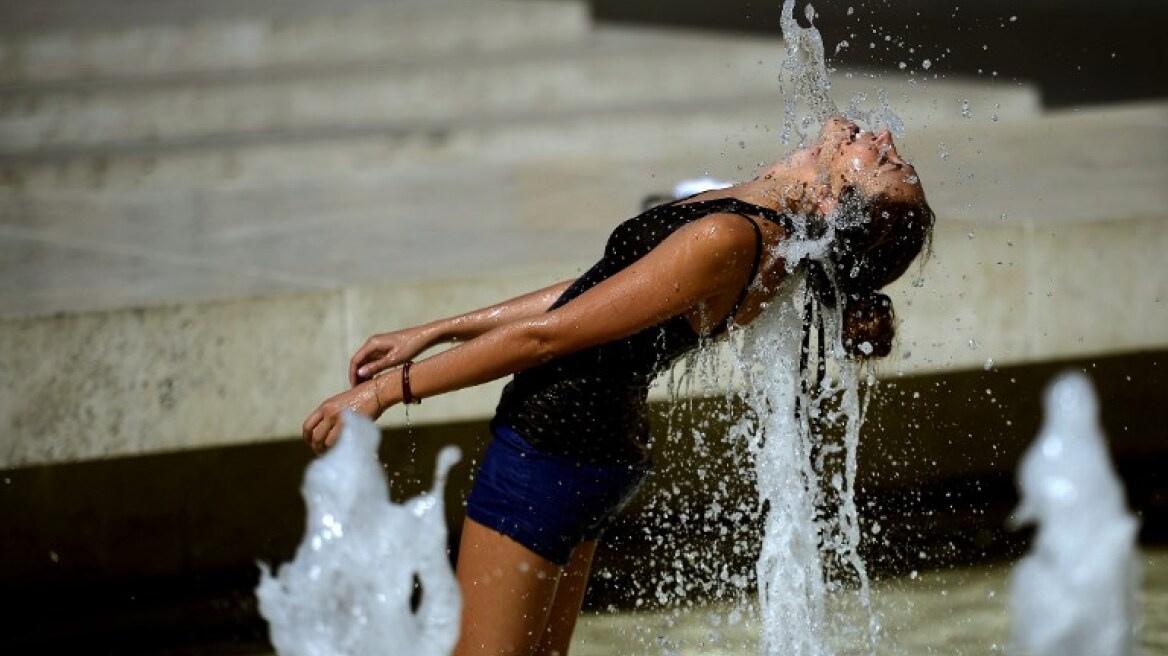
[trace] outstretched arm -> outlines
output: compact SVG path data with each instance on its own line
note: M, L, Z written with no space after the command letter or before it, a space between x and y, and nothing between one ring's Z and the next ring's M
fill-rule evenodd
M755 234L738 216L717 214L689 225L674 233L648 255L554 311L502 324L471 340L411 366L411 391L415 397L428 397L493 380L583 349L620 339L685 312L702 302L725 294L736 295L750 273L755 247ZM372 379L326 401L311 414L303 426L303 436L318 452L327 449L338 436L341 412L346 408L374 418L403 399L401 376L389 375Z
M574 281L568 280L491 306L453 317L402 330L372 335L351 359L349 374L350 385L356 386L372 378L382 371L401 364L432 347L444 343L469 340L501 325L535 316L545 312Z

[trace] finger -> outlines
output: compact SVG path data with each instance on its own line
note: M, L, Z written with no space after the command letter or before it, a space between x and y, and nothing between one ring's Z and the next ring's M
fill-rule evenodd
M379 343L373 344L371 338L371 343L366 345L353 356L350 363L350 382L354 386L369 378L380 369L371 372L367 370L371 362L375 362L386 357L389 349L383 346Z
M324 440L324 450L327 450L333 446L339 437L341 428L341 424L338 422L329 431Z
M394 364L394 358L387 355L362 366L357 370L358 378L358 384L370 380L379 373L387 369Z
M320 406L306 419L302 427L302 436L305 442L312 444L312 437L315 429L320 422L323 416Z
M371 352L378 350L379 346L379 335L373 335L366 340L354 354L351 359L351 365L358 366L366 360Z
M315 452L319 454L323 453L326 449L326 439L333 426L333 421L327 417L319 423L314 429L311 437L312 441L312 446Z
M368 342L359 349L353 356L350 361L349 378L351 385L355 386L361 382L359 370L365 363L369 356L371 349L372 337Z

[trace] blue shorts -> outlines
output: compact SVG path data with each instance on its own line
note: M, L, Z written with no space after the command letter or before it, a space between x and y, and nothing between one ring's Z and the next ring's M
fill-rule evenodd
M544 558L563 567L568 564L573 550L581 543L599 538L610 522L632 498L644 482L650 470L649 464L617 465L579 463L573 459L537 450L509 427L492 424L494 439L487 449L484 460L467 502L467 517L510 538Z

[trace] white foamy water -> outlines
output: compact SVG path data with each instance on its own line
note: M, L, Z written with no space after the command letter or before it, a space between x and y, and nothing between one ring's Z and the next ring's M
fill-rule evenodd
M1014 515L1015 522L1038 526L1030 551L1014 570L1011 581L1014 642L1018 653L1034 656L1125 656L1135 654L1137 605L1136 520L1127 509L1123 488L1111 465L1099 419L1096 399L1089 378L1077 372L1060 376L1048 388L1045 397L1045 419L1039 434L1022 459L1019 474L1020 504Z
M842 357L838 318L832 311L825 314L825 352L833 361L834 376L825 377L821 388L807 387L800 373L800 355L805 316L802 279L788 282L772 304L747 330L738 364L746 379L744 398L751 411L733 430L732 435L747 442L753 455L760 504L764 509L762 542L756 568L759 600L760 652L765 655L827 656L846 646L848 653L874 653L879 626L872 612L866 568L858 553L861 537L855 498L856 455L862 418L859 365ZM856 610L845 616L840 601L846 598L859 607L863 622L855 623Z
M260 612L270 625L270 638L280 656L449 656L457 639L461 604L457 584L447 559L447 534L442 493L449 468L460 459L458 448L446 447L439 455L431 491L398 505L390 501L383 470L376 457L380 434L375 424L353 413L346 413L342 434L332 449L308 466L302 488L308 511L307 529L293 561L282 565L274 577L263 564L257 594ZM417 583L422 595L416 609L410 607Z

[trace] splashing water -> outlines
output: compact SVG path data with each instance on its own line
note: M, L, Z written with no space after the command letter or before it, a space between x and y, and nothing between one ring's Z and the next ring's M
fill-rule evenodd
M1016 524L1037 523L1037 531L1029 554L1015 567L1011 582L1015 645L1018 652L1038 656L1127 656L1135 653L1137 568L1134 541L1138 524L1126 508L1123 489L1112 468L1098 420L1097 403L1089 379L1080 373L1060 375L1045 392L1045 420L1039 435L1023 457L1019 474L1020 504L1012 518Z
M448 656L458 636L460 600L457 584L446 558L446 532L442 492L448 470L460 459L458 448L448 447L439 454L432 490L400 505L390 502L384 474L376 458L380 433L373 423L353 413L345 413L343 432L333 449L308 466L302 489L308 511L306 534L293 561L282 565L276 577L261 563L261 581L256 591L262 616L269 622L271 639L279 656ZM410 609L416 582L420 583L421 598L415 611Z
M822 36L814 24L815 13L811 4L806 5L803 13L810 27L802 28L794 16L794 0L784 0L780 20L786 55L780 66L779 83L784 99L784 125L780 135L780 143L787 145L794 140L797 145L804 145L813 137L817 128L828 118L841 113L829 94L832 88L828 72ZM878 104L870 109L864 109L869 97L861 93L851 98L842 114L850 120L865 122L872 131L885 127L898 139L904 136L904 122L892 109L887 89L876 89Z
M732 436L746 441L754 457L759 501L764 510L762 545L756 567L761 625L760 652L765 655L827 656L845 647L849 653L874 652L879 626L872 612L866 568L858 553L861 536L855 499L856 453L863 413L860 397L861 373L858 365L842 357L837 312L825 315L826 352L836 364L836 380L827 377L818 389L805 387L800 365L805 309L802 303L804 282L800 276L787 283L777 298L747 330L738 366L746 378L744 398L751 412L732 430ZM869 625L856 627L844 618L842 597L847 587L855 587L854 597Z
M784 126L780 136L781 144L790 144L793 136L797 135L799 145L808 141L808 131L816 128L833 115L838 113L837 107L828 95L831 88L826 67L822 37L813 24L807 28L801 28L794 16L794 0L784 0L781 14L780 23L787 54L780 67L780 89L784 97ZM811 24L815 16L812 6L808 3L803 14ZM801 104L805 105L806 114L799 116L799 108Z

